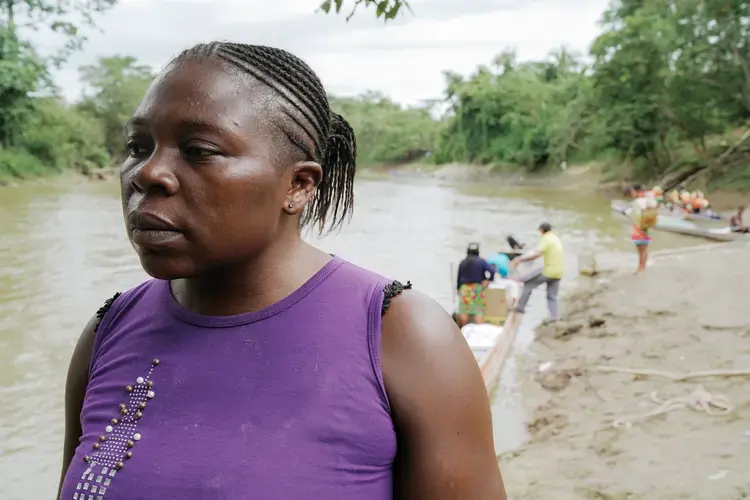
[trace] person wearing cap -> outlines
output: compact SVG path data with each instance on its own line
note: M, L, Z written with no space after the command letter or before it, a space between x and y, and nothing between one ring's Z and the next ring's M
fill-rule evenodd
M494 278L495 268L479 255L479 245L475 243L470 243L467 249L467 257L459 264L457 276L457 291L459 296L458 315L458 326L462 327L469 323L469 317L473 315L475 324L483 323L486 306L485 289Z
M538 248L526 255L515 258L512 262L515 267L522 262L543 258L543 269L541 274L523 283L523 290L515 309L517 313L523 314L529 299L534 290L543 283L546 287L547 303L551 321L559 321L558 302L559 285L564 273L564 249L561 241L552 231L550 223L544 222L539 227L541 238Z
M509 274L510 266L510 258L504 253L497 253L485 259L492 266L493 266L499 278L507 278Z

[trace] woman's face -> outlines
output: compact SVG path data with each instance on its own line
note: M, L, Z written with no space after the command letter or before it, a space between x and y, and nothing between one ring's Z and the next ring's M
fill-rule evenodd
M263 251L288 228L296 229L299 211L312 194L317 181L309 170L291 168L302 156L290 150L273 119L281 105L269 88L216 60L187 60L168 68L153 83L126 129L128 156L121 168L122 201L128 236L146 272L157 278L168 279L196 277L208 271L242 262Z

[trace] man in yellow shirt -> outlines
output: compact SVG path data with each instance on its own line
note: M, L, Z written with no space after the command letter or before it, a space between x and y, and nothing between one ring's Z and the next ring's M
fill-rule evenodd
M543 268L540 274L523 283L523 292L514 310L522 315L525 311L526 305L534 289L543 284L546 285L547 302L550 315L552 321L560 320L557 304L559 285L564 273L564 248L559 238L552 231L551 224L544 222L538 227L542 236L538 248L529 254L514 259L513 264L517 265L522 262L543 258Z

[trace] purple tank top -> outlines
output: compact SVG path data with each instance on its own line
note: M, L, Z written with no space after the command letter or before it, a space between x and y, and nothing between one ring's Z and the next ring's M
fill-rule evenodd
M392 499L392 466L396 450L396 438L383 382L379 359L381 313L386 279L335 257L294 294L263 310L229 317L202 316L185 310L174 300L167 281L151 280L116 298L97 330L86 393L81 415L83 434L64 481L61 500L312 500Z

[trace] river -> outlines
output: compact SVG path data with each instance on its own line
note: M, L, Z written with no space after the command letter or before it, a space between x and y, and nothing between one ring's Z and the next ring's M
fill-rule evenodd
M69 357L82 327L104 300L146 278L125 236L120 210L118 185L114 182L69 178L51 182L33 182L10 188L0 188L0 433L0 489L3 500L53 498L59 475L63 420L63 389ZM511 233L525 242L535 243L539 221L550 221L565 244L568 276L576 275L578 253L585 247L629 251L627 230L622 221L611 216L608 200L595 195L502 187L495 185L448 185L424 179L362 180L357 184L355 216L348 227L319 241L320 246L353 262L404 282L408 280L449 309L453 300L453 277L449 275L450 263L462 259L468 241L480 242L484 252L504 246L504 234ZM497 451L519 445L525 439L525 426L511 358L493 402ZM542 292L533 297L516 344L516 354L532 341L532 329L544 315L544 298Z

